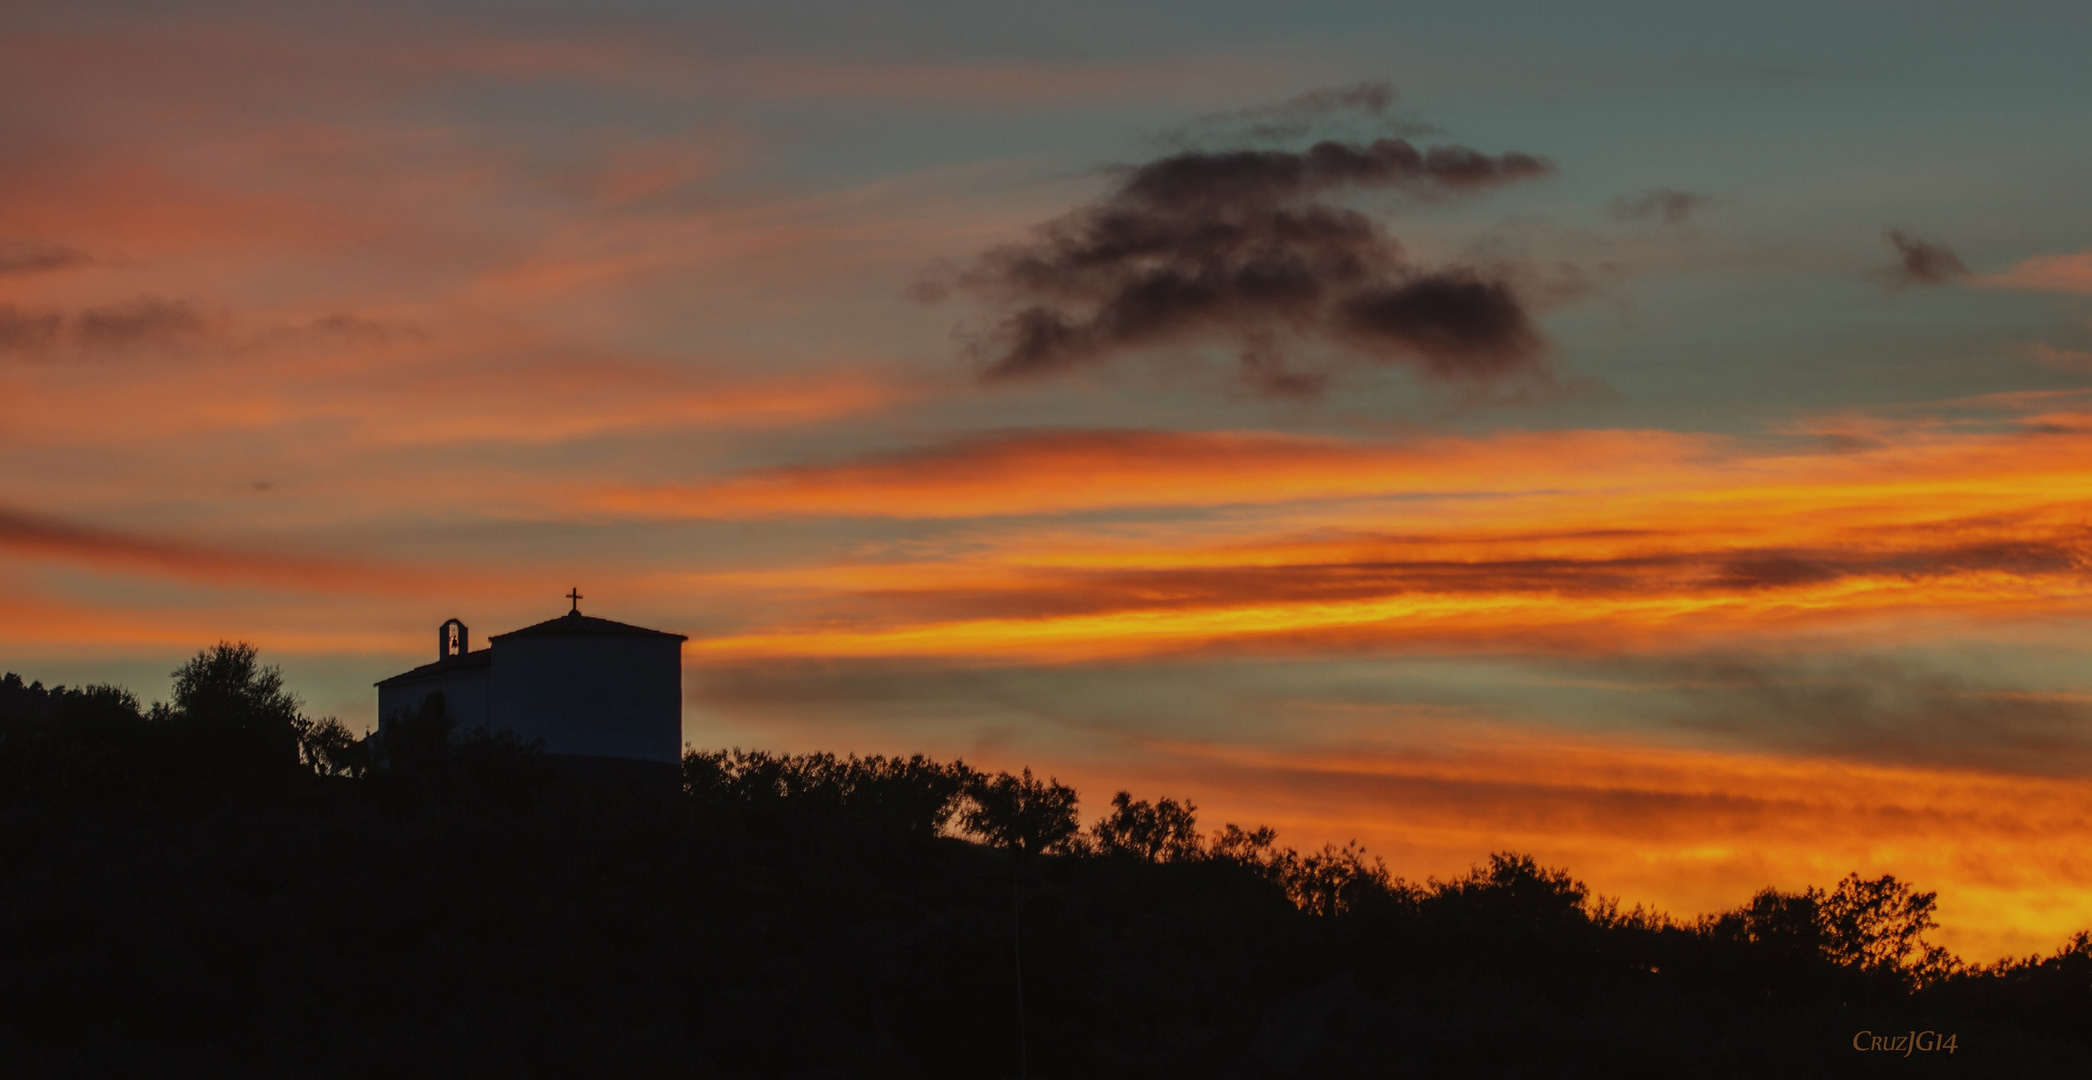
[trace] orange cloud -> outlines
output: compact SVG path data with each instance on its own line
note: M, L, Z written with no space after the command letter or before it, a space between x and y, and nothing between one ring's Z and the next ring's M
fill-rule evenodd
M716 430L799 425L882 407L903 397L905 389L862 370L838 370L815 376L750 377L679 371L667 366L602 360L545 363L457 364L418 373L410 395L350 414L369 442L384 444L440 444L479 441L555 443L608 431L704 427ZM317 395L303 404L303 410L323 415L332 410ZM372 399L385 399L385 387L368 386Z
M270 604L218 610L193 605L177 610L90 606L74 601L0 601L0 645L15 654L39 657L69 655L99 658L146 649L180 656L217 640L242 640L255 643L274 657L286 652L317 656L383 656L389 659L373 667L381 670L400 666L392 657L420 655L402 649L406 637L397 625L372 618L350 627L332 621L340 612L301 610L276 596Z
M764 470L684 489L611 489L594 495L600 509L729 518L819 514L908 518L1197 508L1193 516L1082 528L1028 518L979 524L945 549L915 545L901 558L862 557L834 565L707 576L696 583L773 596L805 617L694 645L721 656L988 656L1064 660L1171 652L1217 646L1297 649L1404 643L1616 647L1931 614L1992 620L2083 612L2092 602L2082 570L2092 563L2092 421L2053 410L2009 424L1966 427L1929 422L1874 428L1872 449L1778 447L1657 432L1555 432L1382 444L1263 434L1080 433L1015 436L837 466Z
M475 574L449 569L386 566L363 562L237 551L145 538L0 509L0 548L21 556L77 564L108 571L164 577L207 585L288 589L329 593L425 593L439 589L454 592L488 587Z
M2039 256L2022 260L2004 273L1979 279L1980 283L1998 287L2080 294L2092 294L2092 249L2074 254Z
M351 332L264 330L218 350L209 364L133 364L119 369L126 378L110 380L111 365L51 364L0 373L0 381L12 394L5 407L15 436L50 446L91 442L102 450L139 440L229 431L278 433L295 443L298 433L323 424L335 437L333 450L491 442L549 444L617 431L790 427L878 409L922 392L882 372L849 364L806 374L749 375L714 357L701 361L623 354L608 348L579 356L530 335L461 327L430 335L412 327L396 333L367 318L351 323Z
M707 484L658 488L609 488L589 494L598 508L637 515L722 517L835 516L926 518L1040 514L1129 507L1218 506L1417 493L1512 492L1605 486L1660 477L1683 478L1687 462L1705 452L1706 439L1664 432L1512 433L1485 440L1428 439L1408 444L1358 444L1339 439L1256 432L1124 432L1041 433L991 437L843 465L766 469Z

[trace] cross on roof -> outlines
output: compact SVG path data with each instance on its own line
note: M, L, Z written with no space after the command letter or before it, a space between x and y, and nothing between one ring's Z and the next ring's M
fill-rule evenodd
M579 594L578 587L573 587L567 596L573 604L570 613L578 614L578 600L582 598L582 594Z

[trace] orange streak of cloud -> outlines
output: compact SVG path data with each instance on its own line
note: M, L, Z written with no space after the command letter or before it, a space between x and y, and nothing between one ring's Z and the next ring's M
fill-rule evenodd
M615 489L596 494L598 508L725 517L823 514L894 517L1044 514L1147 507L1202 507L1219 518L1073 532L1032 521L989 527L946 552L708 579L712 584L816 602L815 626L774 625L696 645L719 656L991 656L1059 661L1179 651L1227 641L1243 646L1556 639L1585 633L1599 648L1670 635L1700 636L1924 613L1995 619L2083 612L2092 593L2083 571L2092 561L2092 427L2076 414L2049 413L2002 430L1964 431L1922 425L1883 434L1872 450L1756 452L1738 444L1659 433L1563 432L1385 446L1275 435L1118 433L1023 436L840 466L762 471L676 492ZM1268 508L1229 516L1228 506Z
M363 562L237 551L142 537L8 511L0 510L0 549L28 557L72 563L110 571L158 576L214 586L278 588L325 593L423 593L437 589L468 592L489 587L485 581L469 573L381 565Z
M1407 446L1356 445L1342 440L1255 432L1173 433L1132 431L1031 434L982 440L859 463L765 470L709 484L664 488L613 488L594 493L594 502L604 510L644 516L849 516L923 518L1034 514L1145 506L1209 506L1424 492L1525 491L1612 485L1655 477L1683 480L1703 440L1664 432L1574 432L1549 435L1513 434L1482 441L1434 440Z
M2092 294L2092 250L2066 255L2037 256L2020 261L2003 274L1981 278L1981 283L1998 287L2079 294Z

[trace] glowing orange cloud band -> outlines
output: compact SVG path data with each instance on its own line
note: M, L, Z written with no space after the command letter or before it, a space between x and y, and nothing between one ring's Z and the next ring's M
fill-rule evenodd
M1691 476L1686 462L1702 453L1705 440L1669 432L1595 432L1502 435L1488 440L1429 440L1407 445L1360 445L1337 439L1260 433L1073 432L1000 437L847 465L766 470L707 484L676 488L608 488L589 495L604 510L640 515L713 517L840 516L923 518L1044 514L1127 507L1208 506L1367 496L1408 492L1519 491L1588 485L1602 471L1619 470L1680 482Z
M782 625L696 644L712 655L987 656L1075 659L1172 651L1206 645L1533 638L1590 633L1616 645L1636 636L1714 633L1919 611L1990 618L2086 611L2092 532L2092 426L2074 414L2049 414L1995 431L1923 425L1883 433L1872 450L1767 453L1664 433L1567 432L1382 447L1268 435L1027 436L868 463L759 473L680 493L602 492L602 506L725 516L830 513L895 517L1262 504L1262 509L1192 520L1078 528L1032 519L985 523L962 543L893 560L695 578L692 586L761 591L801 604L819 627Z
M425 593L440 589L455 593L488 589L487 579L470 573L383 565L372 563L237 551L143 538L0 509L0 550L39 558L82 564L102 569L159 576L213 585L256 586L326 593Z

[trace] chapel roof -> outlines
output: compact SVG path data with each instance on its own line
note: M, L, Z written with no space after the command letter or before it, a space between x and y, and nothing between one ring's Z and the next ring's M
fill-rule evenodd
M481 649L461 654L449 656L434 662L417 667L374 684L379 688L421 681L425 679L445 676L455 672L488 666L491 662L492 649Z
M497 642L511 637L587 635L598 636L644 636L687 640L687 636L570 612L565 615L514 631L489 637L490 642Z

